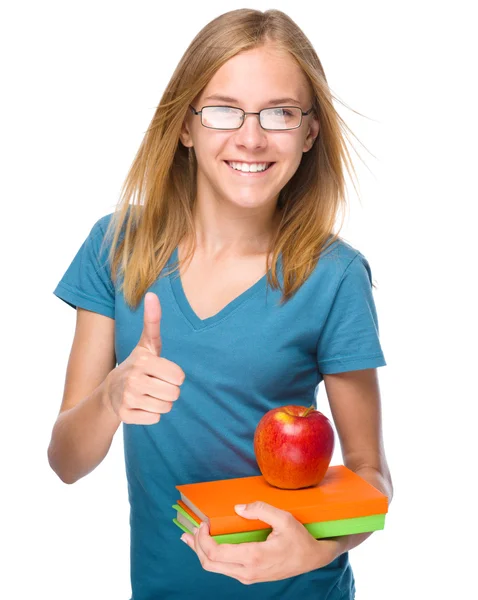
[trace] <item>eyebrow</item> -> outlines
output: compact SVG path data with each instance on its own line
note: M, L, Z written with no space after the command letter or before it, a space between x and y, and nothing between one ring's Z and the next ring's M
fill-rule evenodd
M270 105L294 103L295 104L300 105L300 101L294 98L288 97L278 98L269 100L265 105ZM225 102L230 102L238 105L239 101L235 98L219 94L214 94L205 98L204 101L209 100L215 100Z

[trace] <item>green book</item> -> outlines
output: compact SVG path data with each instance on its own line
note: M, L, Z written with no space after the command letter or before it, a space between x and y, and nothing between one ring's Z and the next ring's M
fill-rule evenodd
M385 513L374 515L336 520L311 523L304 524L304 526L314 538L318 539L346 535L369 532L384 529L385 519ZM265 541L273 528L266 528L264 529L234 533L215 535L211 537L218 543L236 543ZM180 506L175 504L171 507L177 510L177 516L173 519L173 523L186 533L192 533L192 526L199 527L199 523Z

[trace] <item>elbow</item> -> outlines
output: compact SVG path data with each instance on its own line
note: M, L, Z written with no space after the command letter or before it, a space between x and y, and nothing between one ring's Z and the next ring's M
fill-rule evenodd
M391 502L394 494L393 483L390 475L389 473L388 480L388 490L389 488L388 500L389 506Z
M52 449L51 443L47 452L48 462L50 466L53 471L63 483L71 485L76 482L80 478L75 477L59 464L59 461L55 460L55 454Z
M66 476L60 472L60 473L55 471L61 481L66 484L70 485L74 483L79 479L77 478L73 478Z
M384 461L384 468L380 472L383 479L388 499L388 504L390 505L394 494L393 483L389 467L386 461Z
M388 505L390 506L394 493L393 484L389 468L387 467L382 471L378 471L382 481L382 490L386 495L388 499Z
M392 478L387 463L381 468L374 466L370 466L364 465L358 468L348 467L362 477L386 496L388 501L389 507L392 500L394 492Z

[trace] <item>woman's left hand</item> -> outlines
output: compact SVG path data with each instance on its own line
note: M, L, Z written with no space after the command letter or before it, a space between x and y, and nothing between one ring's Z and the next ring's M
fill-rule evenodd
M247 505L244 510L235 509L237 513L245 518L260 519L271 526L272 530L265 541L234 544L218 544L209 534L206 522L193 534L185 534L181 537L196 553L205 570L230 576L247 585L255 583L275 581L298 575L329 564L338 556L338 543L335 539L316 540L292 514L261 501L257 501Z

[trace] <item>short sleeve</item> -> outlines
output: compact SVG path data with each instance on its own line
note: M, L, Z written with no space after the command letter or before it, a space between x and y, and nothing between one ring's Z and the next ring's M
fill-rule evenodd
M102 245L105 231L104 224L105 216L95 224L53 292L59 298L74 308L80 307L106 316L115 319L115 291L111 276L111 272L107 258L109 248L107 244Z
M359 251L346 269L340 281L327 317L319 337L317 348L317 360L319 373L328 374L385 366L386 364L379 337L379 328L376 308L372 292L372 276L369 263Z

